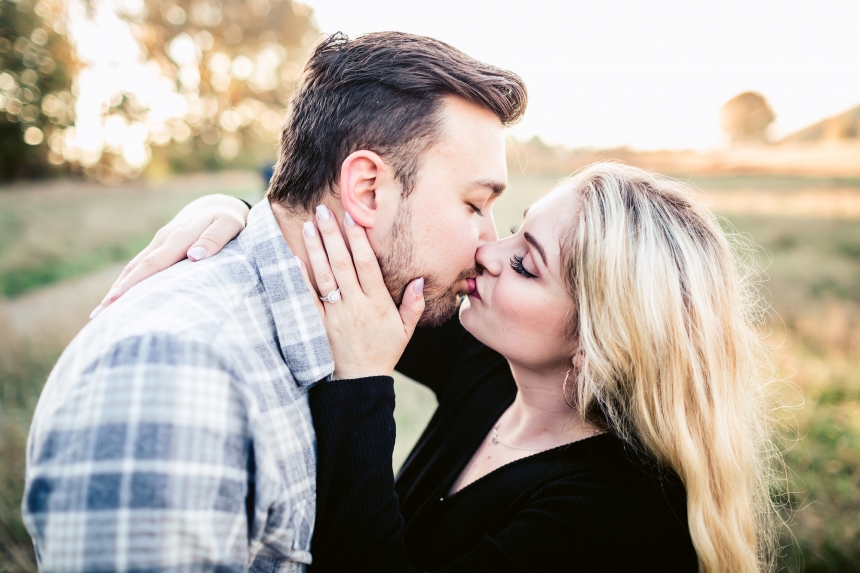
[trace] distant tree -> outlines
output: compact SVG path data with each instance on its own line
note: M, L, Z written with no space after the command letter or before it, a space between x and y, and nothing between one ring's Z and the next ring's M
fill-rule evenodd
M765 98L760 94L753 92L744 92L731 99L722 106L720 113L722 127L733 144L764 142L768 140L767 129L774 120L775 115Z
M237 162L250 166L267 157L274 157L276 140L285 115L287 105L307 57L307 47L319 35L308 7L290 0L144 0L144 11L126 16L150 63L157 65L162 75L172 81L185 114L165 121L146 119L154 159L177 169L208 167ZM147 110L140 109L138 114L147 115Z
M63 157L52 149L63 136L64 129L74 123L74 97L72 93L72 83L77 66L73 51L66 34L62 0L41 0L34 4L30 0L0 1L0 180L46 175L64 162Z

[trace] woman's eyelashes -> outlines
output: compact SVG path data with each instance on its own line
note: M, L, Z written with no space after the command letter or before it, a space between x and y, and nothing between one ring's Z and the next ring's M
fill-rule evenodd
M470 206L474 212L480 216L483 216L484 214L481 208L480 208L476 205L472 203L468 203L469 207Z
M537 275L531 273L524 267L523 262L524 256L514 255L510 260L511 267L514 271L527 278L537 278Z

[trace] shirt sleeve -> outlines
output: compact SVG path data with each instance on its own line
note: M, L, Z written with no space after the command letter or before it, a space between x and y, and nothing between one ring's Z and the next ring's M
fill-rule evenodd
M248 503L252 481L249 465L252 454L245 401L229 362L208 344L167 335L145 335L116 342L90 364L77 368L72 361L58 363L48 382L31 429L23 513L36 550L40 571L55 572L127 570L156 571L192 570L197 571L242 570L248 556Z

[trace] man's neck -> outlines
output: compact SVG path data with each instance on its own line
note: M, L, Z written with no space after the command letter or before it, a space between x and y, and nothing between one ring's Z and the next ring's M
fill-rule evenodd
M281 232L293 254L301 260L308 272L310 280L315 292L319 294L303 236L303 228L305 223L309 221L315 224L316 220L314 212L294 212L276 203L271 203L272 210ZM324 204L328 207L337 221L341 224L343 217L343 208L339 202L326 200Z

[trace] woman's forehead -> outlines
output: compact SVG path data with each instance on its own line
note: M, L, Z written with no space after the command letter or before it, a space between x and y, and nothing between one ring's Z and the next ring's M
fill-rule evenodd
M542 216L547 213L570 210L574 208L576 204L573 200L571 186L565 184L561 184L552 190L537 201L529 206L524 213L524 217L529 216Z

